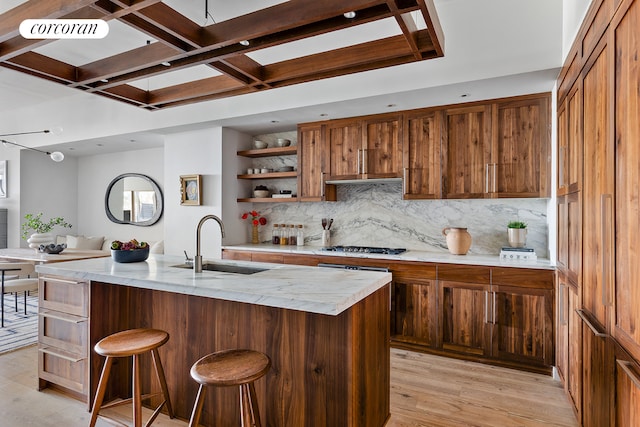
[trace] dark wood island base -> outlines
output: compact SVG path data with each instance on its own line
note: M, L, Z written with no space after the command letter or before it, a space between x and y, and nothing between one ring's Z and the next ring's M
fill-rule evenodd
M215 351L233 348L247 348L263 352L271 358L272 366L266 377L257 381L255 385L263 425L273 427L331 426L376 427L385 425L390 415L389 287L385 286L336 316L317 314L300 311L96 282L91 282L89 342L91 349L98 340L112 333L130 328L151 327L168 331L171 339L160 350L171 397L177 418L188 419L196 398L197 383L188 376L191 365L202 356ZM205 426L239 425L238 391L235 387L211 389L207 396L201 422ZM113 367L108 397L127 397L130 389L127 361ZM91 350L89 400L93 398L103 360ZM143 371L143 388L157 390L159 386L150 368Z

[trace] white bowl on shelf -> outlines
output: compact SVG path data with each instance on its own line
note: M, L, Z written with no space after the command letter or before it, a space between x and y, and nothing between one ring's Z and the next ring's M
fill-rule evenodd
M269 190L254 190L253 193L254 198L265 198L269 197L270 194Z
M259 149L264 149L268 147L268 143L258 140L254 140L253 142L254 148Z
M289 139L279 138L276 141L277 146L280 147L286 147L290 145L291 145L291 141Z

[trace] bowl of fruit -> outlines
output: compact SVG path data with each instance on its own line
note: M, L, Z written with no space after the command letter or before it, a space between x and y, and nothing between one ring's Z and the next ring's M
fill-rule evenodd
M118 241L119 240L112 241L111 248L111 256L114 261L120 263L128 263L145 261L149 255L149 245L145 242L139 242L135 239L126 242Z

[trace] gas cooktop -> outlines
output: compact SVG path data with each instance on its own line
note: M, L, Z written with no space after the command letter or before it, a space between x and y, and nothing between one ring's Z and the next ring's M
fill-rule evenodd
M404 248L389 248L379 247L357 246L330 246L321 249L325 251L340 252L367 253L378 254L387 254L394 255L402 253L407 250Z

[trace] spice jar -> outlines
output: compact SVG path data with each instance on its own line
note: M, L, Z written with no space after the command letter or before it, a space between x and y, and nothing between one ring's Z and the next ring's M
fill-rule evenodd
M286 224L281 224L280 245L288 245L289 237L289 232L287 227Z
M273 225L272 234L272 244L276 245L280 244L280 233L279 224L275 224Z
M289 240L288 244L291 245L296 245L297 243L297 234L295 228L296 227L292 224L290 224L289 227Z
M298 224L297 227L297 246L304 246L304 235L303 226L302 224Z

